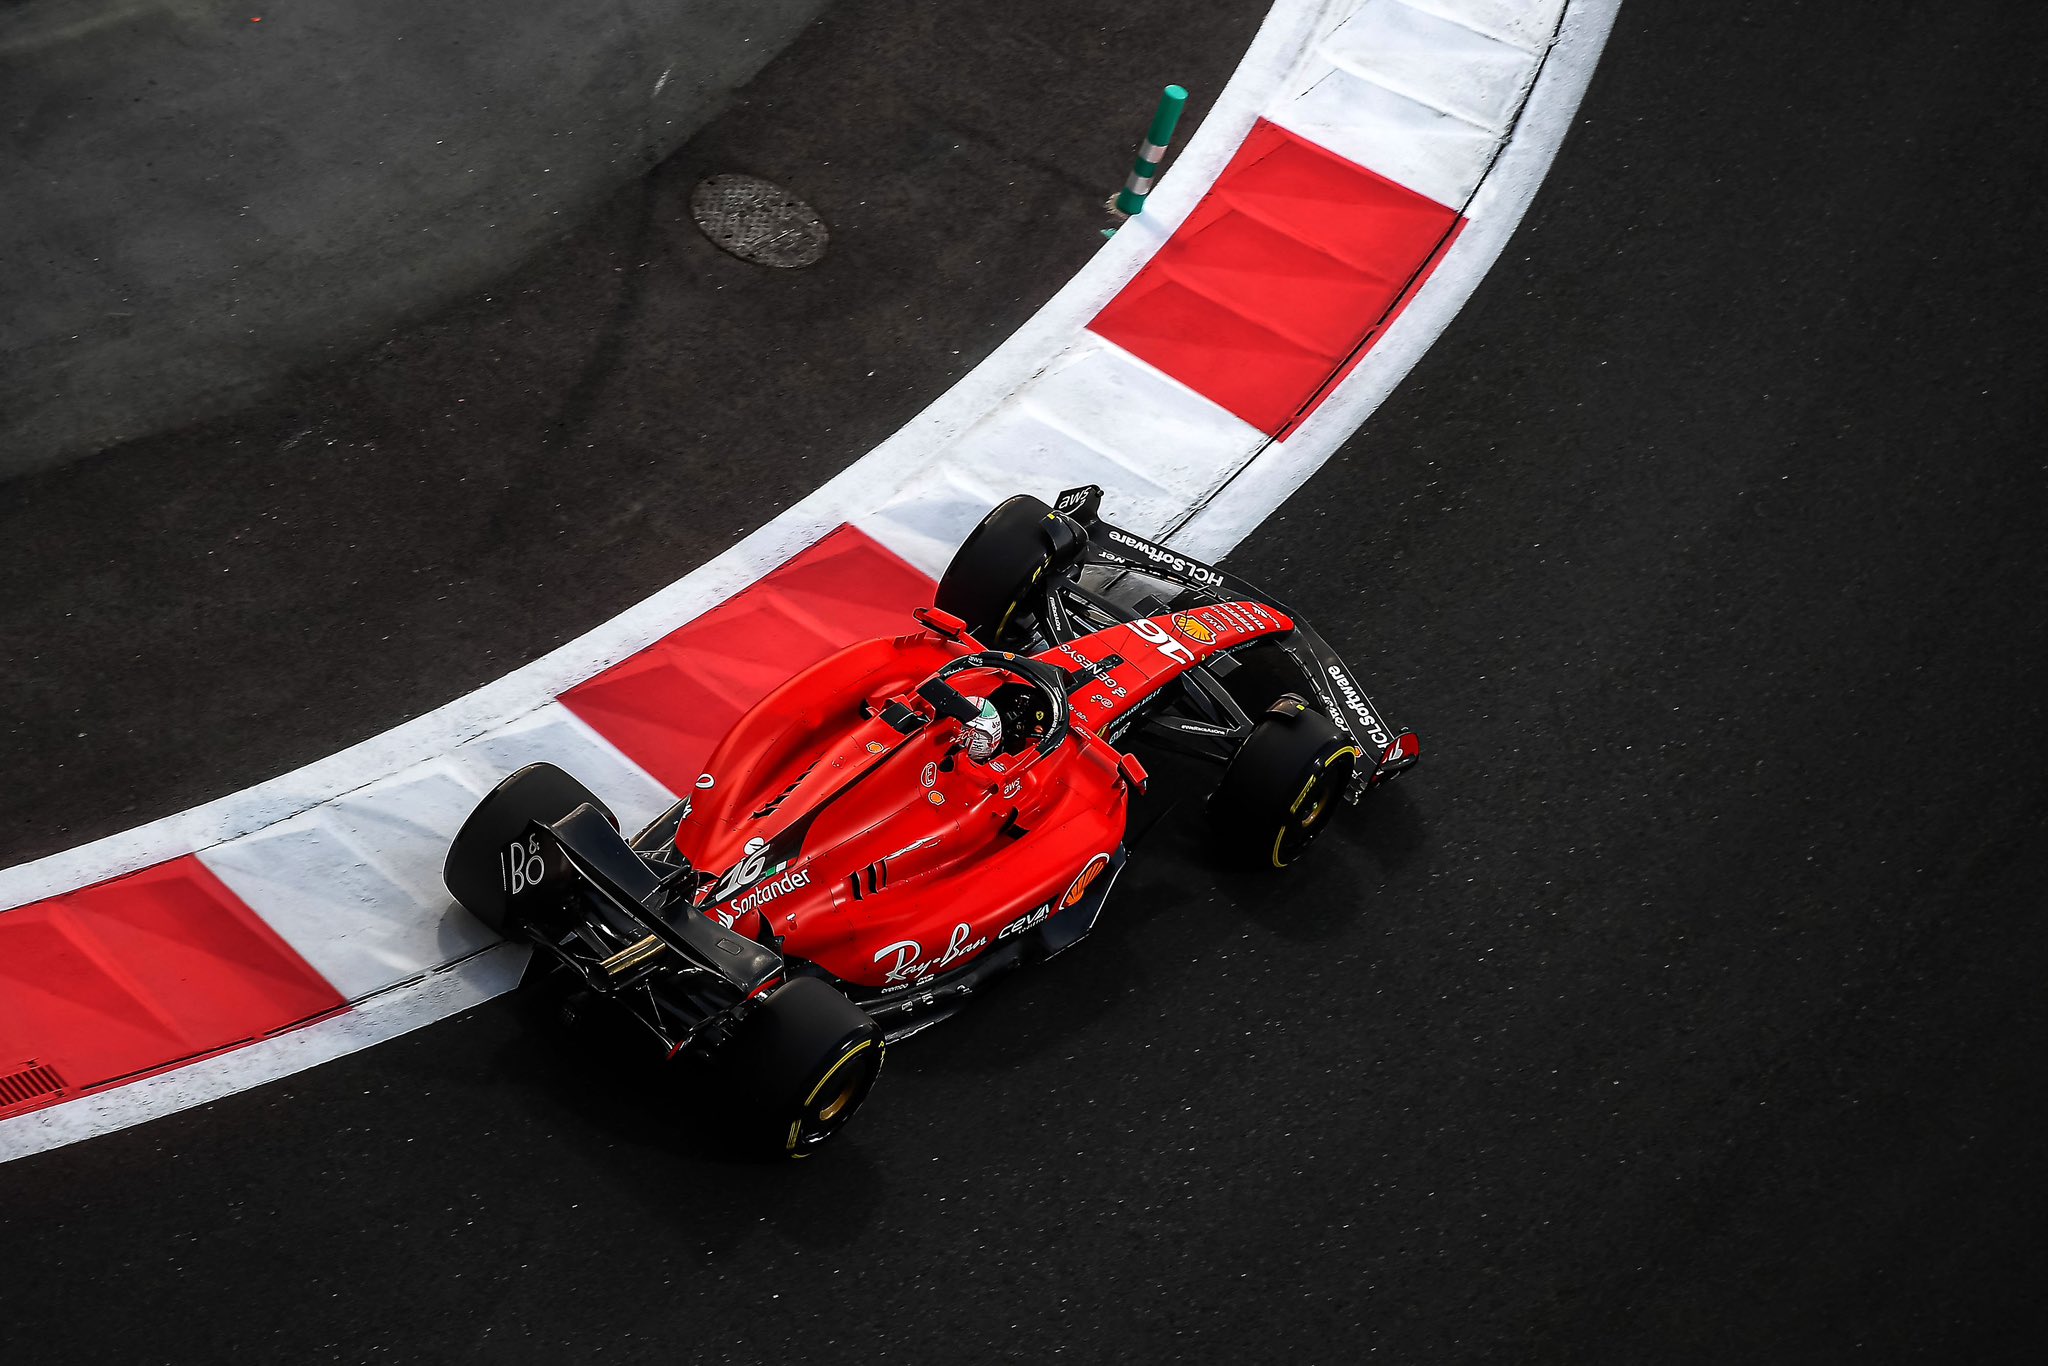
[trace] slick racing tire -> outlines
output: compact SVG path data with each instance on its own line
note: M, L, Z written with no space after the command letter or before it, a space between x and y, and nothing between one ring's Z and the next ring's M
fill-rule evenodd
M1356 744L1332 723L1292 693L1273 705L1281 710L1261 717L1225 772L1209 804L1229 850L1245 863L1282 869L1296 861L1336 813L1361 754Z
M498 935L511 934L511 900L515 882L523 887L528 878L523 867L516 875L508 867L513 845L523 837L531 823L553 824L587 802L616 827L618 822L608 807L565 771L551 764L539 763L523 767L502 781L470 814L454 839L443 867L443 881L456 900Z
M742 1113L737 1117L753 1148L763 1156L799 1159L809 1156L843 1127L865 1101L880 1071L886 1044L881 1029L871 1017L823 980L798 976L768 996L741 1021L721 1056L722 1067L736 1091Z
M998 648L1019 642L1024 634L1019 628L1038 585L1051 570L1052 555L1043 524L1053 511L1045 502L1028 495L1015 495L996 506L964 540L940 579L934 606L965 621L971 634L986 647Z

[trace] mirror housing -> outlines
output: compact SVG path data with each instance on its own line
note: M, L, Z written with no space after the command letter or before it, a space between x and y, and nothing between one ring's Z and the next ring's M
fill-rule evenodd
M923 626L946 639L958 641L966 634L967 624L963 619L932 606L920 606L913 610L912 615Z

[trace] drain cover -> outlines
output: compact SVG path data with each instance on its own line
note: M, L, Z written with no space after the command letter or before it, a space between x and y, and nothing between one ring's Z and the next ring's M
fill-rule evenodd
M721 174L702 180L691 193L691 212L698 227L718 247L746 261L772 267L791 268L809 266L823 258L829 235L825 224L811 207L787 190L767 180L743 174Z
M64 1089L62 1078L50 1067L30 1060L14 1071L0 1074L0 1115L18 1106L28 1106L32 1102L46 1102L61 1095Z

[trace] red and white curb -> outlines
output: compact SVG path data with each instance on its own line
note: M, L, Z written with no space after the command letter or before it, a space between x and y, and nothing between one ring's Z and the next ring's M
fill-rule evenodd
M1224 554L1293 492L1361 423L1441 332L1504 246L1554 157L1614 20L1617 0L1279 0L1226 90L1137 218L990 359L864 459L708 564L569 645L428 715L278 780L0 875L0 1161L226 1096L410 1030L508 990L524 960L452 904L438 878L447 842L476 799L519 764L547 758L585 777L631 825L665 809L727 722L788 672L848 640L893 631L985 507L1010 493L1100 483L1120 520L1206 557Z

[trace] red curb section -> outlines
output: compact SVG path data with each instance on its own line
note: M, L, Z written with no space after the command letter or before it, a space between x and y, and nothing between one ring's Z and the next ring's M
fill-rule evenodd
M188 855L142 871L0 914L0 1117L30 1110L280 1032L344 1006L343 998L195 857Z
M934 581L860 530L844 525L749 588L637 654L561 695L562 704L676 794L691 790L712 748L744 711L794 673L851 643L918 630L910 609L931 603Z
M1143 269L1090 323L1091 330L1195 390L1272 437L1284 437L1302 422L1371 346L1432 271L1464 222L1459 213L1261 119L1204 198Z

